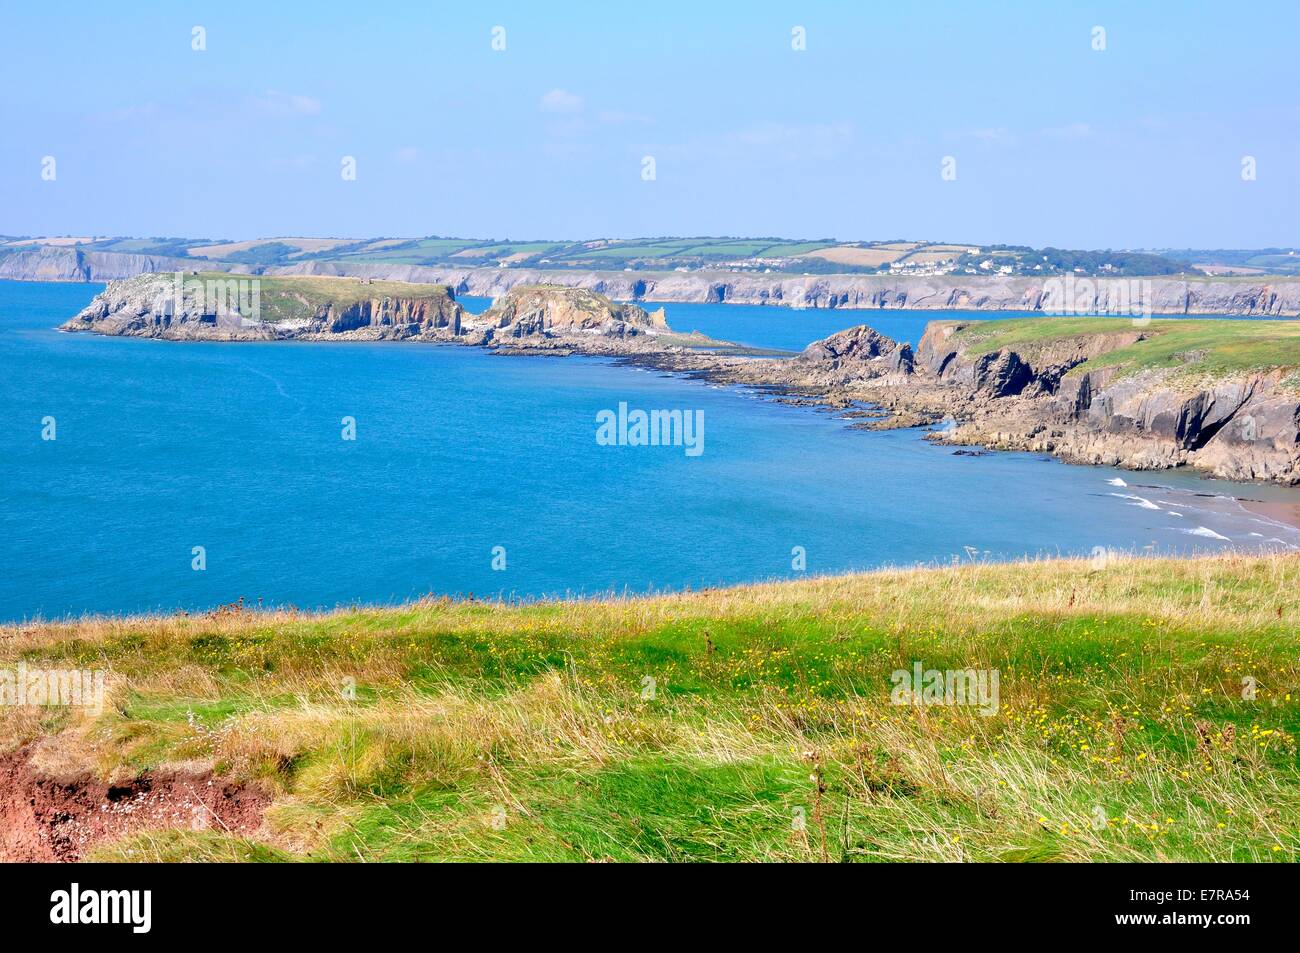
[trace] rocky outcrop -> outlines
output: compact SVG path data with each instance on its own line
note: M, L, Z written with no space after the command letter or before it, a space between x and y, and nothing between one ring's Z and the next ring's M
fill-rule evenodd
M841 385L852 381L870 379L892 371L910 372L912 363L911 348L906 344L900 344L866 326L859 326L838 333L810 345L789 363L791 376L803 377L802 384L830 384Z
M1300 391L1292 376L1300 355L1278 355L1279 367L1200 375L1194 367L1157 367L1132 373L1115 366L1090 367L1089 360L1140 342L1158 331L1127 329L1069 336L988 349L978 333L978 324L931 322L919 346L913 374L877 375L861 382L862 395L899 411L952 420L952 425L931 435L938 442L1052 453L1071 462L1149 469L1189 466L1222 478L1300 484Z
M598 335L626 339L649 333L656 334L669 331L662 307L651 314L635 304L616 303L603 295L581 289L556 286L539 285L517 287L496 300L490 309L475 320L490 329L494 340L562 336Z
M202 267L219 267L235 274L259 273L268 276L336 276L450 286L456 293L497 298L520 286L543 284L585 289L618 300L657 302L690 302L861 309L1008 311L1051 313L1063 304L1053 294L1051 279L1004 276L951 276L740 274L729 272L625 272L429 266L313 260L265 269L203 262ZM1069 313L1111 313L1128 306L1134 288L1153 314L1225 314L1285 317L1300 316L1300 278L1268 276L1259 278L1161 277L1137 279L1070 279ZM66 247L31 246L0 254L0 278L31 280L109 281L152 272L188 271L197 267L194 259L80 250Z
M1136 328L1119 321L1113 329L1024 340L994 348L979 322L938 321L929 324L915 352L862 325L810 345L801 355L788 359L752 359L684 354L657 357L655 365L723 382L760 387L798 403L846 409L861 421L853 426L874 429L947 422L926 435L930 440L957 445L1051 453L1070 462L1147 469L1189 466L1220 478L1300 484L1300 384L1294 376L1300 353L1278 353L1276 368L1198 375L1194 366L1157 368L1134 373L1119 366L1092 366L1092 360L1162 334L1161 327ZM863 404L883 408L888 414L858 408Z
M540 286L520 287L498 299L487 312L476 316L465 313L448 287L323 277L239 277L217 273L143 276L110 283L88 306L62 326L62 330L177 340L398 340L410 338L445 340L519 350L578 350L617 354L692 342L692 337L671 334L662 308L652 312L581 289Z
M1081 373L1068 380L1043 421L1047 429L1028 440L1074 461L1111 464L1142 469L1189 465L1226 479L1274 481L1289 484L1300 484L1300 393L1285 385L1282 371L1258 371L1210 381L1186 380L1172 370L1151 371L1107 382L1108 375Z
M298 279L235 278L229 275L208 274L200 275L144 275L112 283L83 310L60 328L66 331L89 331L102 334L181 340L247 341L296 339L321 340L340 338L357 340L454 339L462 333L462 310L448 288L429 286L387 287L343 279Z

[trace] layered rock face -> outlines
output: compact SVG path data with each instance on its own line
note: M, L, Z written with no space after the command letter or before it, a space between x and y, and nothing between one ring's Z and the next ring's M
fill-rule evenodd
M322 285L320 279L304 281L236 277L229 275L144 275L112 283L81 312L62 326L61 330L178 340L246 341L292 339L316 340L340 337L364 340L397 340L411 338L453 339L462 333L462 309L447 288L414 286L406 293L385 294L382 289L346 279L334 279L338 285Z
M1190 465L1227 479L1272 481L1300 485L1300 395L1283 385L1281 372L1262 372L1201 384L1178 380L1168 373L1148 372L1114 382L1110 370L1068 375L1054 404L1055 420L1067 425L1064 430L1050 426L1037 443L1072 460L1125 466L1143 469Z
M1194 354L1188 366L1123 373L1115 367L1087 368L1086 361L1144 340L1146 332L1136 329L1084 335L982 352L959 334L966 324L935 321L926 328L912 374L879 375L863 384L880 402L897 409L954 419L956 426L932 435L941 442L1053 453L1072 462L1150 469L1190 466L1222 478L1300 484L1300 391L1285 368L1238 372L1227 375L1197 375Z
M383 297L337 306L332 303L318 306L311 320L312 325L324 325L319 333L334 335L352 332L372 332L379 338L400 338L425 335L444 329L451 336L460 335L462 328L462 309L450 298L424 298L416 299Z

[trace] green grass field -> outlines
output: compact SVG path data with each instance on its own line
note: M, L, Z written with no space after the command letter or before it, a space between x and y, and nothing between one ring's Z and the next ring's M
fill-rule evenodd
M181 617L29 625L0 629L2 663L106 668L111 702L99 716L72 709L5 708L0 717L5 747L39 743L46 759L118 776L175 764L212 766L229 778L261 784L275 794L261 833L250 840L208 830L143 833L95 849L97 859L339 860L1294 861L1300 856L1300 694L1300 556L1223 556L1184 561L1124 558L901 570L651 598L509 605L432 599L402 607L312 615L231 611ZM891 703L891 672L925 668L997 670L1001 682L998 709Z
M1102 354L1084 363L1083 368L1117 367L1124 374L1159 368L1186 368L1189 373L1214 377L1247 371L1275 368L1290 369L1300 368L1300 322L1293 320L1157 319L1139 327L1127 318L1069 318L1057 317L973 322L957 334L969 344L975 354L991 353L1005 347L1027 346L1031 348L1082 335L1141 331L1146 339Z

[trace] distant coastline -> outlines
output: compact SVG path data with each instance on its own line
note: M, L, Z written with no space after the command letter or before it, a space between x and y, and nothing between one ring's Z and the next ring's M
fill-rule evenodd
M552 284L598 292L614 299L652 303L714 303L861 310L897 310L1049 312L1048 279L1016 276L949 275L931 276L840 274L797 275L788 273L748 274L720 271L673 272L552 270L508 267L456 267L312 261L266 268L232 263L220 269L237 275L366 277L377 280L449 285L455 293L497 298L519 285ZM1185 277L1079 278L1072 313L1114 313L1113 298L1139 281L1144 305L1151 314L1235 315L1283 318L1300 316L1300 277ZM32 281L105 282L148 273L191 272L200 264L191 259L41 246L0 257L0 279Z

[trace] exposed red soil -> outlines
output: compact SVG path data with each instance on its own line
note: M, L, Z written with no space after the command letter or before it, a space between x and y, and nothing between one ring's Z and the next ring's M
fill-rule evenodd
M107 784L88 777L74 780L53 779L32 769L28 750L20 750L0 757L0 862L76 862L94 845L142 830L176 828L197 830L212 829L248 836L259 828L270 796L254 788L225 782L210 775L151 771L121 784Z

